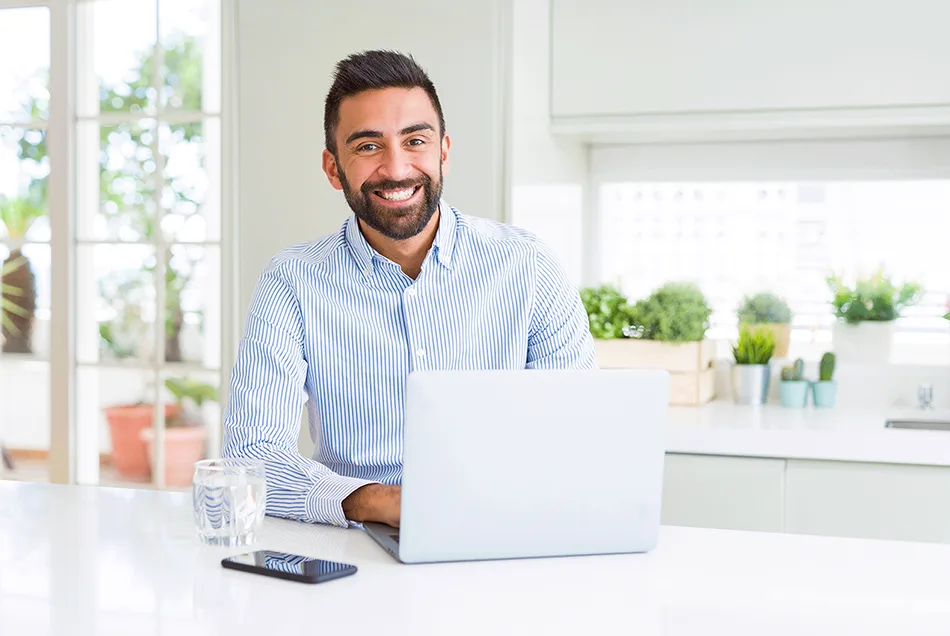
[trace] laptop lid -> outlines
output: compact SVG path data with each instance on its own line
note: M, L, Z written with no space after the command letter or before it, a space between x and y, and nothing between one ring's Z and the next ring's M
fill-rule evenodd
M655 547L660 517L669 385L668 372L651 370L531 371L427 371L410 374L407 381L401 524L399 555L404 563L635 552L647 551Z

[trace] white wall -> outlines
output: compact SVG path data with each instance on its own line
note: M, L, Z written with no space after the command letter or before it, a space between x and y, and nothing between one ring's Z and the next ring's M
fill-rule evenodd
M237 0L237 23L239 150L238 186L240 262L238 307L245 311L262 267L279 249L336 231L350 212L341 193L331 189L321 168L324 101L335 63L352 52L373 48L393 48L412 54L431 76L441 99L451 143L451 174L445 175L445 199L466 213L493 218L503 217L504 122L503 105L507 81L504 58L510 18L505 0L448 3L443 0L364 1L356 3L297 0Z
M551 134L549 109L550 99L550 2L546 0L513 0L511 73L512 81L510 119L510 162L509 183L511 190L509 221L537 233L559 256L573 282L579 285L583 278L584 265L581 259L585 230L583 216L586 192L587 154L583 145L574 140L556 138Z

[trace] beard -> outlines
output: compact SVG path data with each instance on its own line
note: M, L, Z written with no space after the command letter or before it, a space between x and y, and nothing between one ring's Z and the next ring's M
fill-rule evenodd
M434 183L428 175L422 174L419 178L400 181L379 181L363 183L359 190L353 190L344 173L340 170L339 175L346 201L358 219L390 239L397 240L406 240L419 234L428 224L438 207L442 192L442 166L440 161L438 181ZM392 208L376 204L377 195L373 191L403 189L421 187L423 196L417 203L399 208Z

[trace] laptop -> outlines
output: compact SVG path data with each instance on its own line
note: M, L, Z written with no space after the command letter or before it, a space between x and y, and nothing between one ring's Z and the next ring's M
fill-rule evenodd
M595 371L519 370L515 371L426 371L411 373L407 378L400 529L377 523L364 523L365 531L402 563L416 563L649 552L656 547L660 520L670 374L656 370L601 370Z

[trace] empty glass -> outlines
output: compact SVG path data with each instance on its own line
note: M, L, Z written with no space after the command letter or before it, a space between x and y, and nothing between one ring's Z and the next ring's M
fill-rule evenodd
M203 460L196 463L193 481L193 499L195 523L198 535L205 544L230 547L250 545L255 542L264 518L266 502L266 486L264 465L261 460L228 458Z

